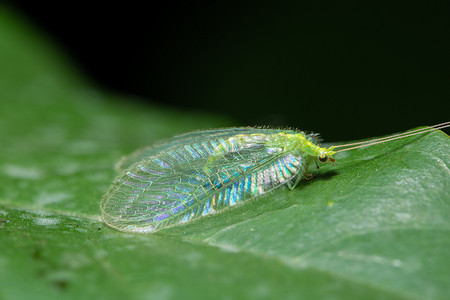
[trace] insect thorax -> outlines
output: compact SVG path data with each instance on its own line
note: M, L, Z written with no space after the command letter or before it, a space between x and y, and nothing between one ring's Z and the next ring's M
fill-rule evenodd
M286 133L283 132L279 133L273 134L267 143L268 148L281 148L285 152L291 152L296 153L300 155L307 155L316 156L320 151L320 147L316 144L316 140L309 136L301 132L297 133Z

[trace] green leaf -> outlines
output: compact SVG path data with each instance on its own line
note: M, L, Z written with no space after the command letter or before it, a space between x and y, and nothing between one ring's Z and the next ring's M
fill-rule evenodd
M48 41L22 23L12 12L0 7L0 230L0 299L114 298L141 299L213 299L245 298L259 299L446 299L450 293L450 251L449 225L450 205L450 140L443 132L435 132L336 155L337 164L322 167L312 180L303 182L293 191L282 188L215 215L148 235L127 234L110 229L101 222L98 203L115 176L114 165L122 156L162 138L194 129L231 125L225 118L209 115L135 103L128 97L112 95L91 86Z

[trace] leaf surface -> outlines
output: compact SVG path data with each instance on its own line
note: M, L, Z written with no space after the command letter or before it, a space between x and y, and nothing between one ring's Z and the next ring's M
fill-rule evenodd
M444 299L449 296L450 230L450 144L448 136L440 131L336 155L336 166L326 165L316 172L313 180L303 182L293 191L282 188L220 213L149 235L127 234L108 228L100 219L99 202L115 176L114 164L123 156L160 139L191 130L232 125L222 117L135 103L129 98L104 92L90 85L47 40L26 26L10 11L0 8L0 142L0 299L57 299L63 298L134 299L212 299L246 298L251 299Z

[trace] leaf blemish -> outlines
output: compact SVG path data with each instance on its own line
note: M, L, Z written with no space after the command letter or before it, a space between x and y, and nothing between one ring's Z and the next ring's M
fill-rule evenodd
M63 192L51 193L44 191L38 195L34 198L34 202L40 206L44 206L48 204L61 202L71 197L71 195Z
M21 166L17 165L5 165L3 169L3 173L8 176L13 178L26 179L35 180L40 179L44 176L44 172L37 168Z
M60 223L60 220L55 218L36 218L34 221L36 225L45 226L55 225Z

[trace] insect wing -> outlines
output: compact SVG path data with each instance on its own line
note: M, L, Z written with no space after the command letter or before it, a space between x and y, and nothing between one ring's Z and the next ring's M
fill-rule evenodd
M266 140L270 135L247 135L246 138L217 138L186 144L169 143L165 150L128 168L112 185L102 204L103 217L106 223L120 230L146 232L152 231L201 216L206 215L264 193L285 183L297 180L304 172L304 164L302 156L283 152L282 147L268 148Z
M224 139L242 133L249 132L249 130L254 131L261 131L257 129L239 127L234 128L230 128L207 130L197 131L186 133L167 139L158 142L151 146L144 147L121 159L115 167L120 171L122 171L134 164L151 156L154 156L172 147L182 145L189 144L194 141L198 143L199 142L216 139Z

